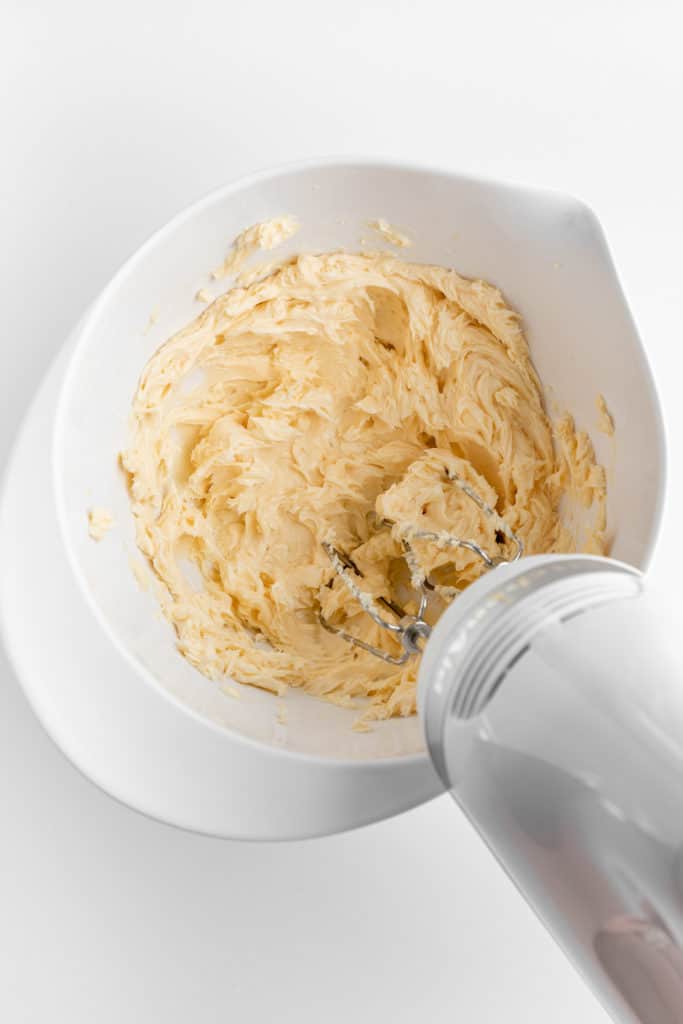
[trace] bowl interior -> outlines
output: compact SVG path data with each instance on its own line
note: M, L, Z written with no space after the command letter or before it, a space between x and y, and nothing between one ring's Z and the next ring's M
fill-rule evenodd
M408 234L415 244L402 254L408 259L453 266L461 273L495 282L522 315L551 413L567 409L592 436L600 459L608 467L608 518L613 557L644 567L656 532L663 481L663 454L659 409L643 351L612 266L599 225L589 210L573 199L425 170L361 163L336 163L279 171L222 190L183 213L149 241L121 270L87 315L62 391L56 439L56 484L66 542L74 567L103 626L151 684L223 728L287 750L353 759L409 754L422 750L421 730L416 719L387 722L365 735L350 730L356 714L292 692L286 698L286 723L278 721L279 699L249 687L238 687L238 699L202 677L176 652L172 630L160 614L154 592L141 588L131 566L139 562L127 494L116 456L126 442L128 412L139 374L149 356L163 341L201 311L194 297L199 286L218 294L225 282L209 284L208 271L221 263L234 236L249 224L288 212L300 219L302 230L273 255L346 247L356 251L362 238L370 239L366 221L382 216ZM116 526L99 545L87 535L87 510L96 504L112 510ZM598 433L596 397L603 393L616 424L615 438Z

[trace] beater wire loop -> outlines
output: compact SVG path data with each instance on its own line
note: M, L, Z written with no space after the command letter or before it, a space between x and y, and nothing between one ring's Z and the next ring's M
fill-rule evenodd
M458 593L457 588L441 586L430 581L412 542L427 542L441 549L466 549L482 560L487 569L517 561L524 553L523 542L499 514L457 474L446 471L447 479L462 491L515 547L512 557L491 556L474 540L459 537L447 531L429 531L410 526L398 530L404 555L410 574L411 585L420 600L416 614L408 614L400 605L388 598L374 596L358 582L364 576L351 557L328 541L323 541L323 547L330 560L333 570L361 607L377 625L388 632L401 643L402 653L394 655L332 624L320 611L318 617L322 626L351 644L391 664L399 666L405 664L412 655L420 654L431 633L431 628L424 618L428 606L430 593L436 592L452 600ZM385 613L390 613L395 619L389 619Z

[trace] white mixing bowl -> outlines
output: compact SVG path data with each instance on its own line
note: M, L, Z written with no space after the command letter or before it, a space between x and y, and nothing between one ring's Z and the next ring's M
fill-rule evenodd
M46 380L23 429L8 471L2 514L3 575L0 596L6 642L31 701L48 730L77 766L111 793L140 810L173 823L219 835L273 838L317 834L355 826L402 810L438 792L439 784L424 753L418 719L393 720L365 734L351 731L354 713L292 692L287 697L286 723L278 722L279 699L243 686L237 700L201 676L176 652L172 630L159 613L154 593L141 589L129 564L137 556L128 499L116 456L126 442L128 410L140 371L153 350L200 311L194 294L223 259L232 239L247 225L287 212L298 216L303 229L275 254L359 246L369 219L383 217L413 238L409 259L452 266L465 275L494 281L523 315L535 364L547 389L549 410L569 409L590 433L609 474L609 523L613 556L644 568L655 538L663 489L664 450L659 408L646 359L598 224L592 212L573 198L401 165L339 161L301 165L261 174L221 189L190 208L151 238L123 267L86 314ZM86 513L93 504L113 510L116 526L99 545L88 536ZM614 440L597 433L596 395L604 393L618 428Z

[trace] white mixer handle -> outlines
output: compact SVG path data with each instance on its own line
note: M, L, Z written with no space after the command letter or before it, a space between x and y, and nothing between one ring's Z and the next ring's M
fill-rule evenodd
M428 642L420 668L419 699L430 754L443 781L547 927L616 1021L645 1024L680 1024L683 1017L683 607L654 593L636 570L608 559L579 556L530 557L482 577L448 608Z

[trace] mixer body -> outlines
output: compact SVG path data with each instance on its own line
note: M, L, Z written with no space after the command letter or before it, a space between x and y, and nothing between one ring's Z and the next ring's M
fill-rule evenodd
M680 654L683 620L669 601L651 592L640 573L612 560L579 556L545 556L527 559L484 576L446 611L428 643L420 669L419 698L430 754L444 783L544 923L616 1021L670 1024L683 1021L683 661Z

